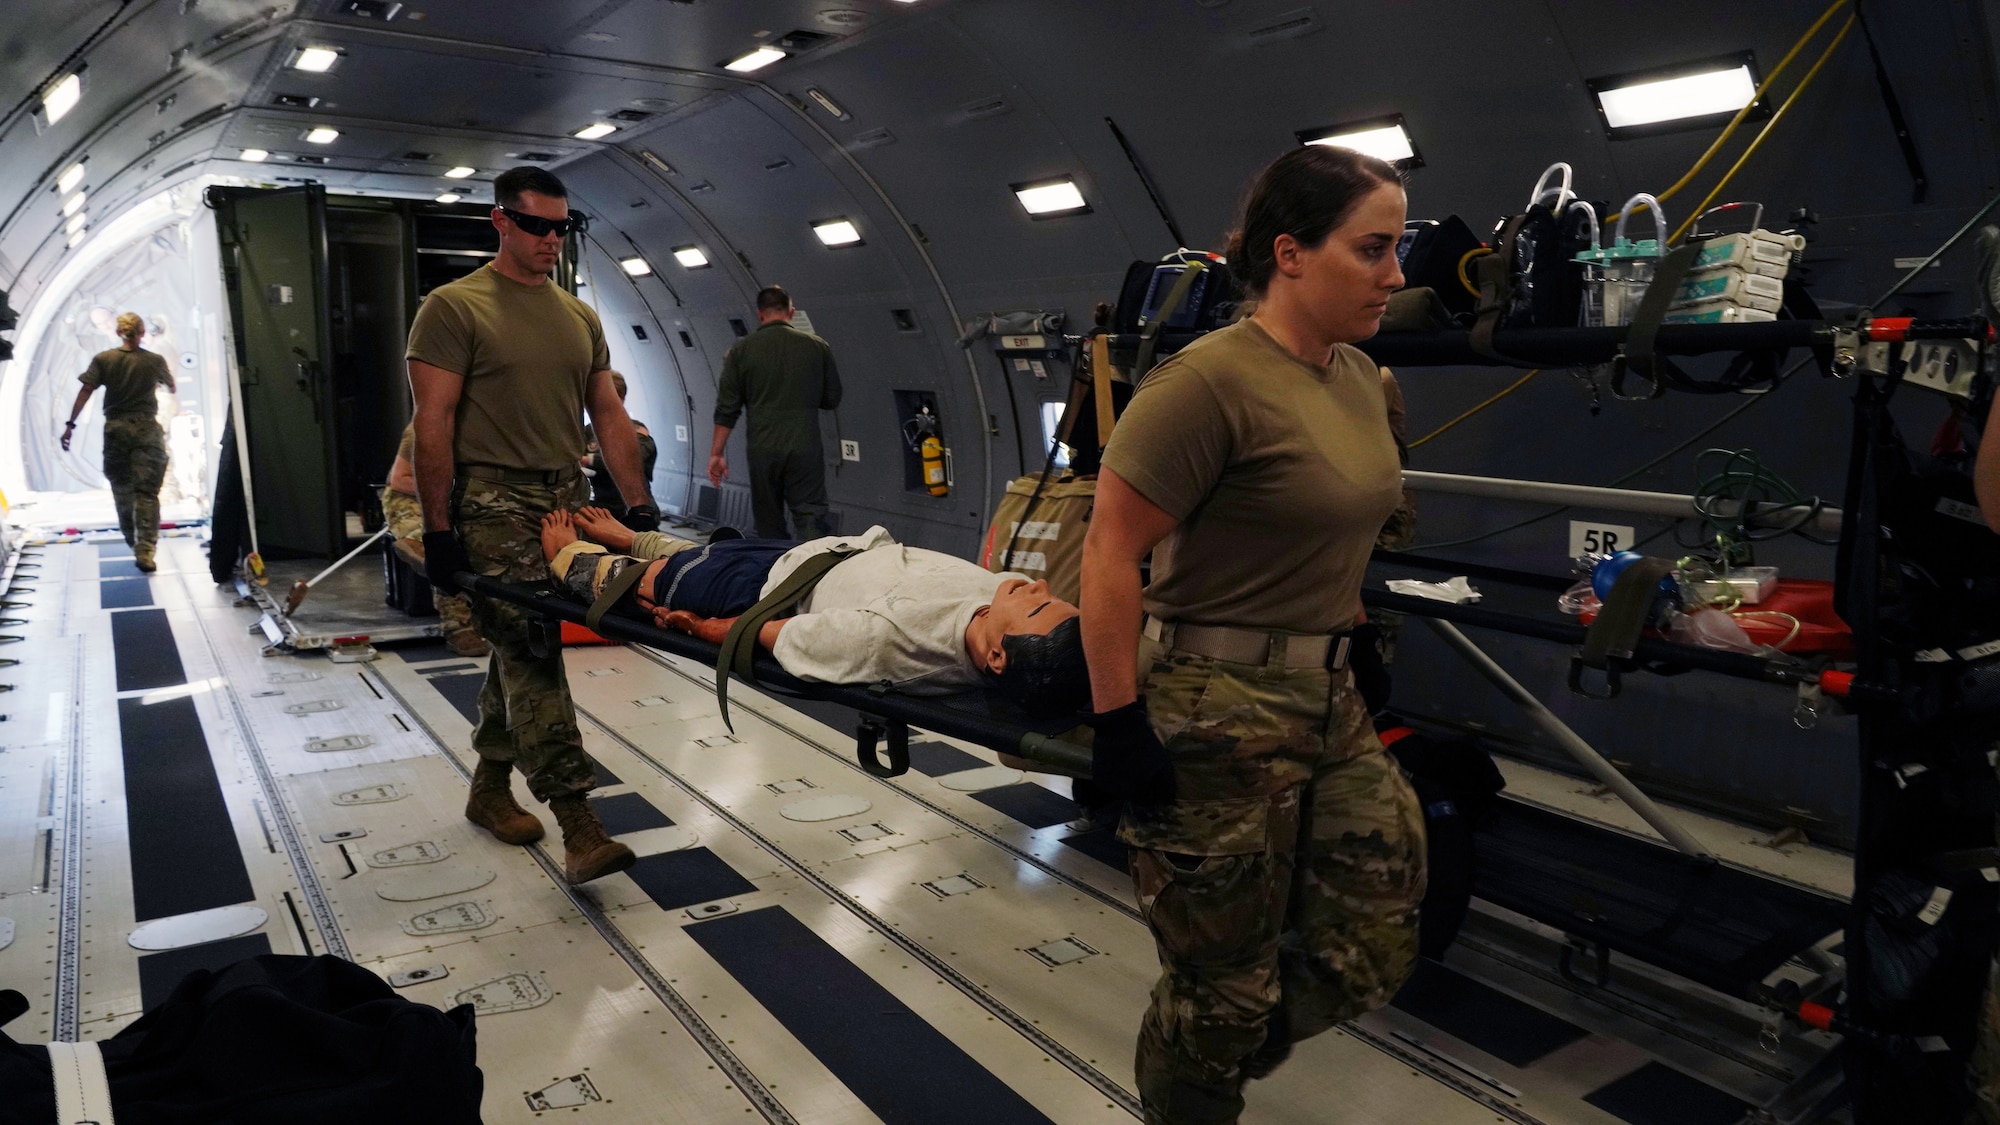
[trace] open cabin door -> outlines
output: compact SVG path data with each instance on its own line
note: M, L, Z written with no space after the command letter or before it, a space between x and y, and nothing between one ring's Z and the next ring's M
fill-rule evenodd
M261 548L266 557L336 557L348 539L338 483L336 408L330 374L325 192L319 185L282 189L211 188L207 197L216 214L249 454L249 471Z

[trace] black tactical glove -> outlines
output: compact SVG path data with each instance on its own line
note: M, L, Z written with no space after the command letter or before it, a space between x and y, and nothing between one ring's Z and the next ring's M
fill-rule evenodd
M1382 653L1382 634L1379 626L1371 622L1354 626L1351 635L1348 663L1354 683L1368 713L1372 715L1382 711L1388 706L1392 687L1392 677Z
M628 508L622 522L633 532L648 532L657 531L660 520L660 514L657 508L651 504L642 504Z
M1092 783L1105 797L1128 801L1141 808L1171 804L1177 794L1171 758L1151 727L1143 697L1130 704L1091 717L1089 722L1095 733L1092 750Z
M462 542L455 531L425 531L423 538L425 558L425 574L435 591L446 594L455 594L461 591L453 577L457 572L474 570Z

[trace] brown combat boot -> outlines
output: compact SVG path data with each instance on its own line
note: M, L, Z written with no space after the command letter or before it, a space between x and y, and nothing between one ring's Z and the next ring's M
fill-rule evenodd
M519 806L512 794L510 785L511 763L482 758L476 768L465 812L466 819L488 830L501 842L516 845L530 844L541 839L545 831L539 819Z
M573 886L631 867L637 858L630 848L607 835L599 818L581 794L550 799L549 803L563 834L565 880Z

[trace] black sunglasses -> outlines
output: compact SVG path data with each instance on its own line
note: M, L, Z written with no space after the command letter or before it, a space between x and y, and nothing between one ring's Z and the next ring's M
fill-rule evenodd
M581 231L587 229L587 218L574 210L565 219L553 220L518 211L504 206L499 205L498 209L525 233L533 237L543 237L553 234L566 237L571 231Z

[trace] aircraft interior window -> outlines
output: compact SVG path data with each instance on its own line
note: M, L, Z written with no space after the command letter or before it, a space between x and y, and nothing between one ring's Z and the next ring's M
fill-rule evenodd
M1054 451L1054 466L1058 469L1068 469L1070 462L1070 450L1057 440L1066 403L1060 402L1043 402L1040 406L1041 421L1044 438L1044 452Z
M631 326L636 339L640 341L646 341L649 337L643 325L635 324Z
M684 347L692 349L695 345L690 333L684 330L677 332Z

